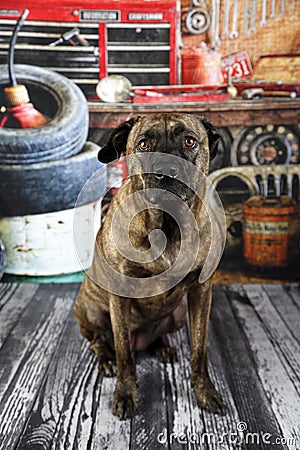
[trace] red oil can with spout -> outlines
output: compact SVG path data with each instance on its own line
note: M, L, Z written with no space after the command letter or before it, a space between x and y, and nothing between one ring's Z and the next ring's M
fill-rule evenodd
M17 83L14 71L14 49L17 38L17 35L23 24L29 12L26 8L17 22L10 42L8 71L11 85L4 88L5 104L6 102L7 109L0 123L0 127L15 128L33 128L43 125L48 122L46 118L43 114L36 110L30 100L28 92L25 86Z

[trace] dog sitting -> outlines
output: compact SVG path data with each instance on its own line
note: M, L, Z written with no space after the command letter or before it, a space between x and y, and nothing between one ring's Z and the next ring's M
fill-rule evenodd
M208 327L212 296L210 279L199 285L198 279L211 245L209 220L201 201L191 186L182 182L181 173L186 171L184 164L190 164L204 174L208 174L210 160L215 156L220 134L207 118L188 114L155 114L131 119L122 124L113 131L107 143L99 152L98 158L101 162L108 163L120 157L122 153L129 156L149 155L153 169L135 173L127 178L112 200L105 220L97 235L93 263L82 284L74 308L82 335L88 339L98 359L99 371L104 376L117 376L112 408L114 414L123 419L133 416L137 408L138 400L134 356L134 351L147 349L163 363L176 362L176 351L168 345L165 335L176 331L186 323L187 308L183 297L187 294L192 349L191 358L191 378L198 405L213 413L225 414L225 404L209 377L207 363L207 349ZM177 284L168 286L171 276L160 282L150 283L171 268L180 253L180 230L171 212L164 211L164 207L171 208L177 198L179 207L172 208L180 215L186 235L185 245L187 252L195 258L192 267L182 278L174 278ZM126 257L118 248L116 241L122 242L127 232L133 252L153 256L136 260ZM155 243L149 241L154 230L163 232L166 240L162 253L155 254ZM146 206L135 215L136 194L145 193L144 200ZM136 279L144 285L144 296L134 288ZM189 214L193 216L197 229L187 218ZM121 275L123 282L114 277L113 273ZM128 221L131 225L124 231L124 224ZM193 244L200 238L200 244L197 248ZM167 164L172 155L172 164Z

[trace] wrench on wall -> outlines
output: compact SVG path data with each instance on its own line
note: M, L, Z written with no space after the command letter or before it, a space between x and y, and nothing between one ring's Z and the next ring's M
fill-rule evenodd
M238 6L239 0L234 0L233 21L232 19L232 30L228 37L231 39L236 39L238 36L238 32L237 28L238 22Z

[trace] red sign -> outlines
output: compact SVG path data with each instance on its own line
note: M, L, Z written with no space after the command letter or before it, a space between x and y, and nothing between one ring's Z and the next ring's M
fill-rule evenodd
M222 76L223 80L221 81L225 84L228 84L231 80L236 79L241 79L250 77L253 71L251 62L247 51L241 51L232 54L222 58Z

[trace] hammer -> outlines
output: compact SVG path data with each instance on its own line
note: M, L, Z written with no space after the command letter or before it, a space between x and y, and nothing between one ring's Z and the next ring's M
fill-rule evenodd
M289 97L293 99L297 97L297 93L295 91L289 92L291 91L266 91L261 88L254 88L250 89L247 89L243 90L241 94L243 99L247 100L258 99L256 98L267 97Z

